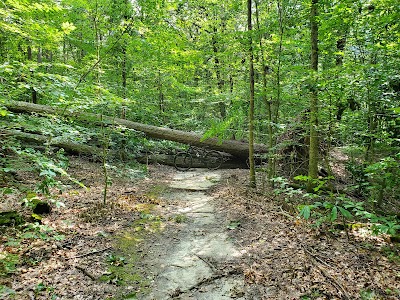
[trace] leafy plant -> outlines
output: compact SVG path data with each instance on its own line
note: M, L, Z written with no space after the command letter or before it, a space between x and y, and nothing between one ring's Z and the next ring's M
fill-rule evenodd
M226 227L231 230L238 229L236 228L240 227L241 223L239 220L232 220L234 221L230 221Z
M370 165L365 168L365 174L368 179L370 184L368 188L371 193L371 197L373 202L375 203L377 207L381 207L383 203L384 197L394 197L399 194L400 189L398 188L400 184L400 153L399 153L393 157L386 157L375 163Z
M46 195L50 195L50 188L55 187L59 187L63 184L56 178L58 174L65 177L69 180L82 187L86 187L64 170L67 166L67 160L65 156L63 150L59 150L56 154L54 160L43 154L30 148L20 149L15 147L11 147L12 150L21 157L27 159L33 163L38 174L42 179L37 185L37 190L42 193Z
M15 272L17 266L20 262L19 255L9 253L5 251L4 252L0 252L0 276L6 276Z
M125 257L114 254L109 254L107 258L107 262L114 266L122 266L126 264L126 260Z
M179 214L174 217L174 221L177 223L183 223L188 221L188 217L186 215L182 214Z
M334 203L328 201L318 202L308 205L300 205L298 208L299 212L299 216L307 220L312 217L316 219L315 225L319 227L322 223L327 223L331 224L335 221L341 218L343 228L347 231L346 220L350 220L356 217L367 220L372 223L372 232L375 234L382 234L397 235L400 230L400 224L396 216L377 216L376 214L368 212L364 207L364 202L355 202L343 196L338 196Z
M52 228L48 226L37 223L30 223L25 225L21 232L18 233L16 238L10 238L7 243L7 245L12 246L16 246L24 240L30 240L39 239L47 241L53 241L51 240L59 241L64 239L65 237L57 232Z
M294 177L295 180L302 181L306 182L307 184L311 182L314 187L312 191L317 192L323 187L331 180L335 178L333 176L329 176L322 179L318 178L314 179L308 176L303 175L299 175Z

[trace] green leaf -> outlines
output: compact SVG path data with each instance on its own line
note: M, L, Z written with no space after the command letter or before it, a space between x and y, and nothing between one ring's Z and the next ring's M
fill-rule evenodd
M35 213L31 213L33 214L31 215L34 220L37 221L41 221L43 217L40 215Z
M344 208L339 206L338 208L343 216L348 219L352 218L352 214L347 210Z
M299 176L295 176L294 179L300 181L305 181L307 182L310 178L309 176L301 175L297 175Z
M0 109L0 116L3 117L7 116L9 112L8 111L4 109Z
M395 113L400 114L400 107L395 107L397 108L391 108L391 110Z
M311 214L311 206L307 205L306 205L301 209L300 213L300 216L307 220L310 218Z
M336 220L337 219L338 207L336 206L335 205L332 209L331 213L331 217L330 218L332 222Z

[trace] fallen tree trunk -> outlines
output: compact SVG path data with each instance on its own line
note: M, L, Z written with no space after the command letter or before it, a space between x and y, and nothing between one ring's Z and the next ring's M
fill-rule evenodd
M121 125L144 133L149 137L173 141L201 147L207 147L214 150L225 152L237 157L244 158L248 158L248 143L232 140L226 140L221 142L216 138L209 138L202 141L202 134L189 132L139 123L130 121L123 119L78 111L66 108L60 108L17 101L9 101L3 104L11 111L27 113L28 112L45 113L49 114L64 115L96 124L100 124L103 122L112 125ZM254 147L256 153L266 153L268 150L266 146L262 144L256 144Z
M168 154L158 153L154 154L150 153L151 154L145 154L141 156L137 157L137 161L144 164L159 163L165 165L174 166L174 155ZM240 168L244 168L242 169L248 168L246 163L241 159L236 158L231 156L232 159L223 162L220 168L223 169ZM195 157L193 157L192 168L207 168L203 160Z
M0 135L11 136L20 140L30 143L43 144L48 143L52 146L59 147L57 148L62 148L66 151L73 154L88 154L97 157L101 151L98 147L94 147L75 143L66 141L56 141L54 140L50 141L48 137L41 135L23 132L18 130L1 130Z
M51 147L63 148L66 152L79 155L83 154L90 155L95 160L100 160L100 156L102 152L101 148L79 144L72 142L51 140L46 136L23 132L16 130L0 130L0 136L11 136L28 143L33 143L42 145L45 143L49 143ZM150 153L146 154L144 153L137 158L137 161L141 163L159 163L167 165L174 166L174 155L158 153ZM242 160L233 158L224 162L221 168L247 168L247 165ZM206 168L204 161L194 158L192 168ZM116 155L118 153L112 153Z

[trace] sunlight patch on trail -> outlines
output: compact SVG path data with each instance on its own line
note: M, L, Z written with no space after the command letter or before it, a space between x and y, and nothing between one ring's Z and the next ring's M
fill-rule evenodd
M178 173L174 176L173 180L170 185L171 188L180 189L199 191L203 190L203 191L207 190L214 185L220 181L221 175L217 171L213 172L206 169L199 169L195 171L182 172Z

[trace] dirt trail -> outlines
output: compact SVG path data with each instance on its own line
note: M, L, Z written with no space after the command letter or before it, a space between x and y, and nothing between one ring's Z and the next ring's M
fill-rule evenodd
M213 198L205 192L220 180L221 176L219 171L211 171L199 169L195 171L177 173L169 185L171 191L164 196L165 201L175 204L173 214L183 217L185 221L174 237L173 242L159 243L151 248L151 252L146 259L146 265L152 273L152 282L149 293L138 298L143 300L182 299L217 299L221 300L230 299L244 299L244 282L242 276L228 267L230 262L241 255L229 240L226 231L226 224L218 218L218 214L212 203Z

